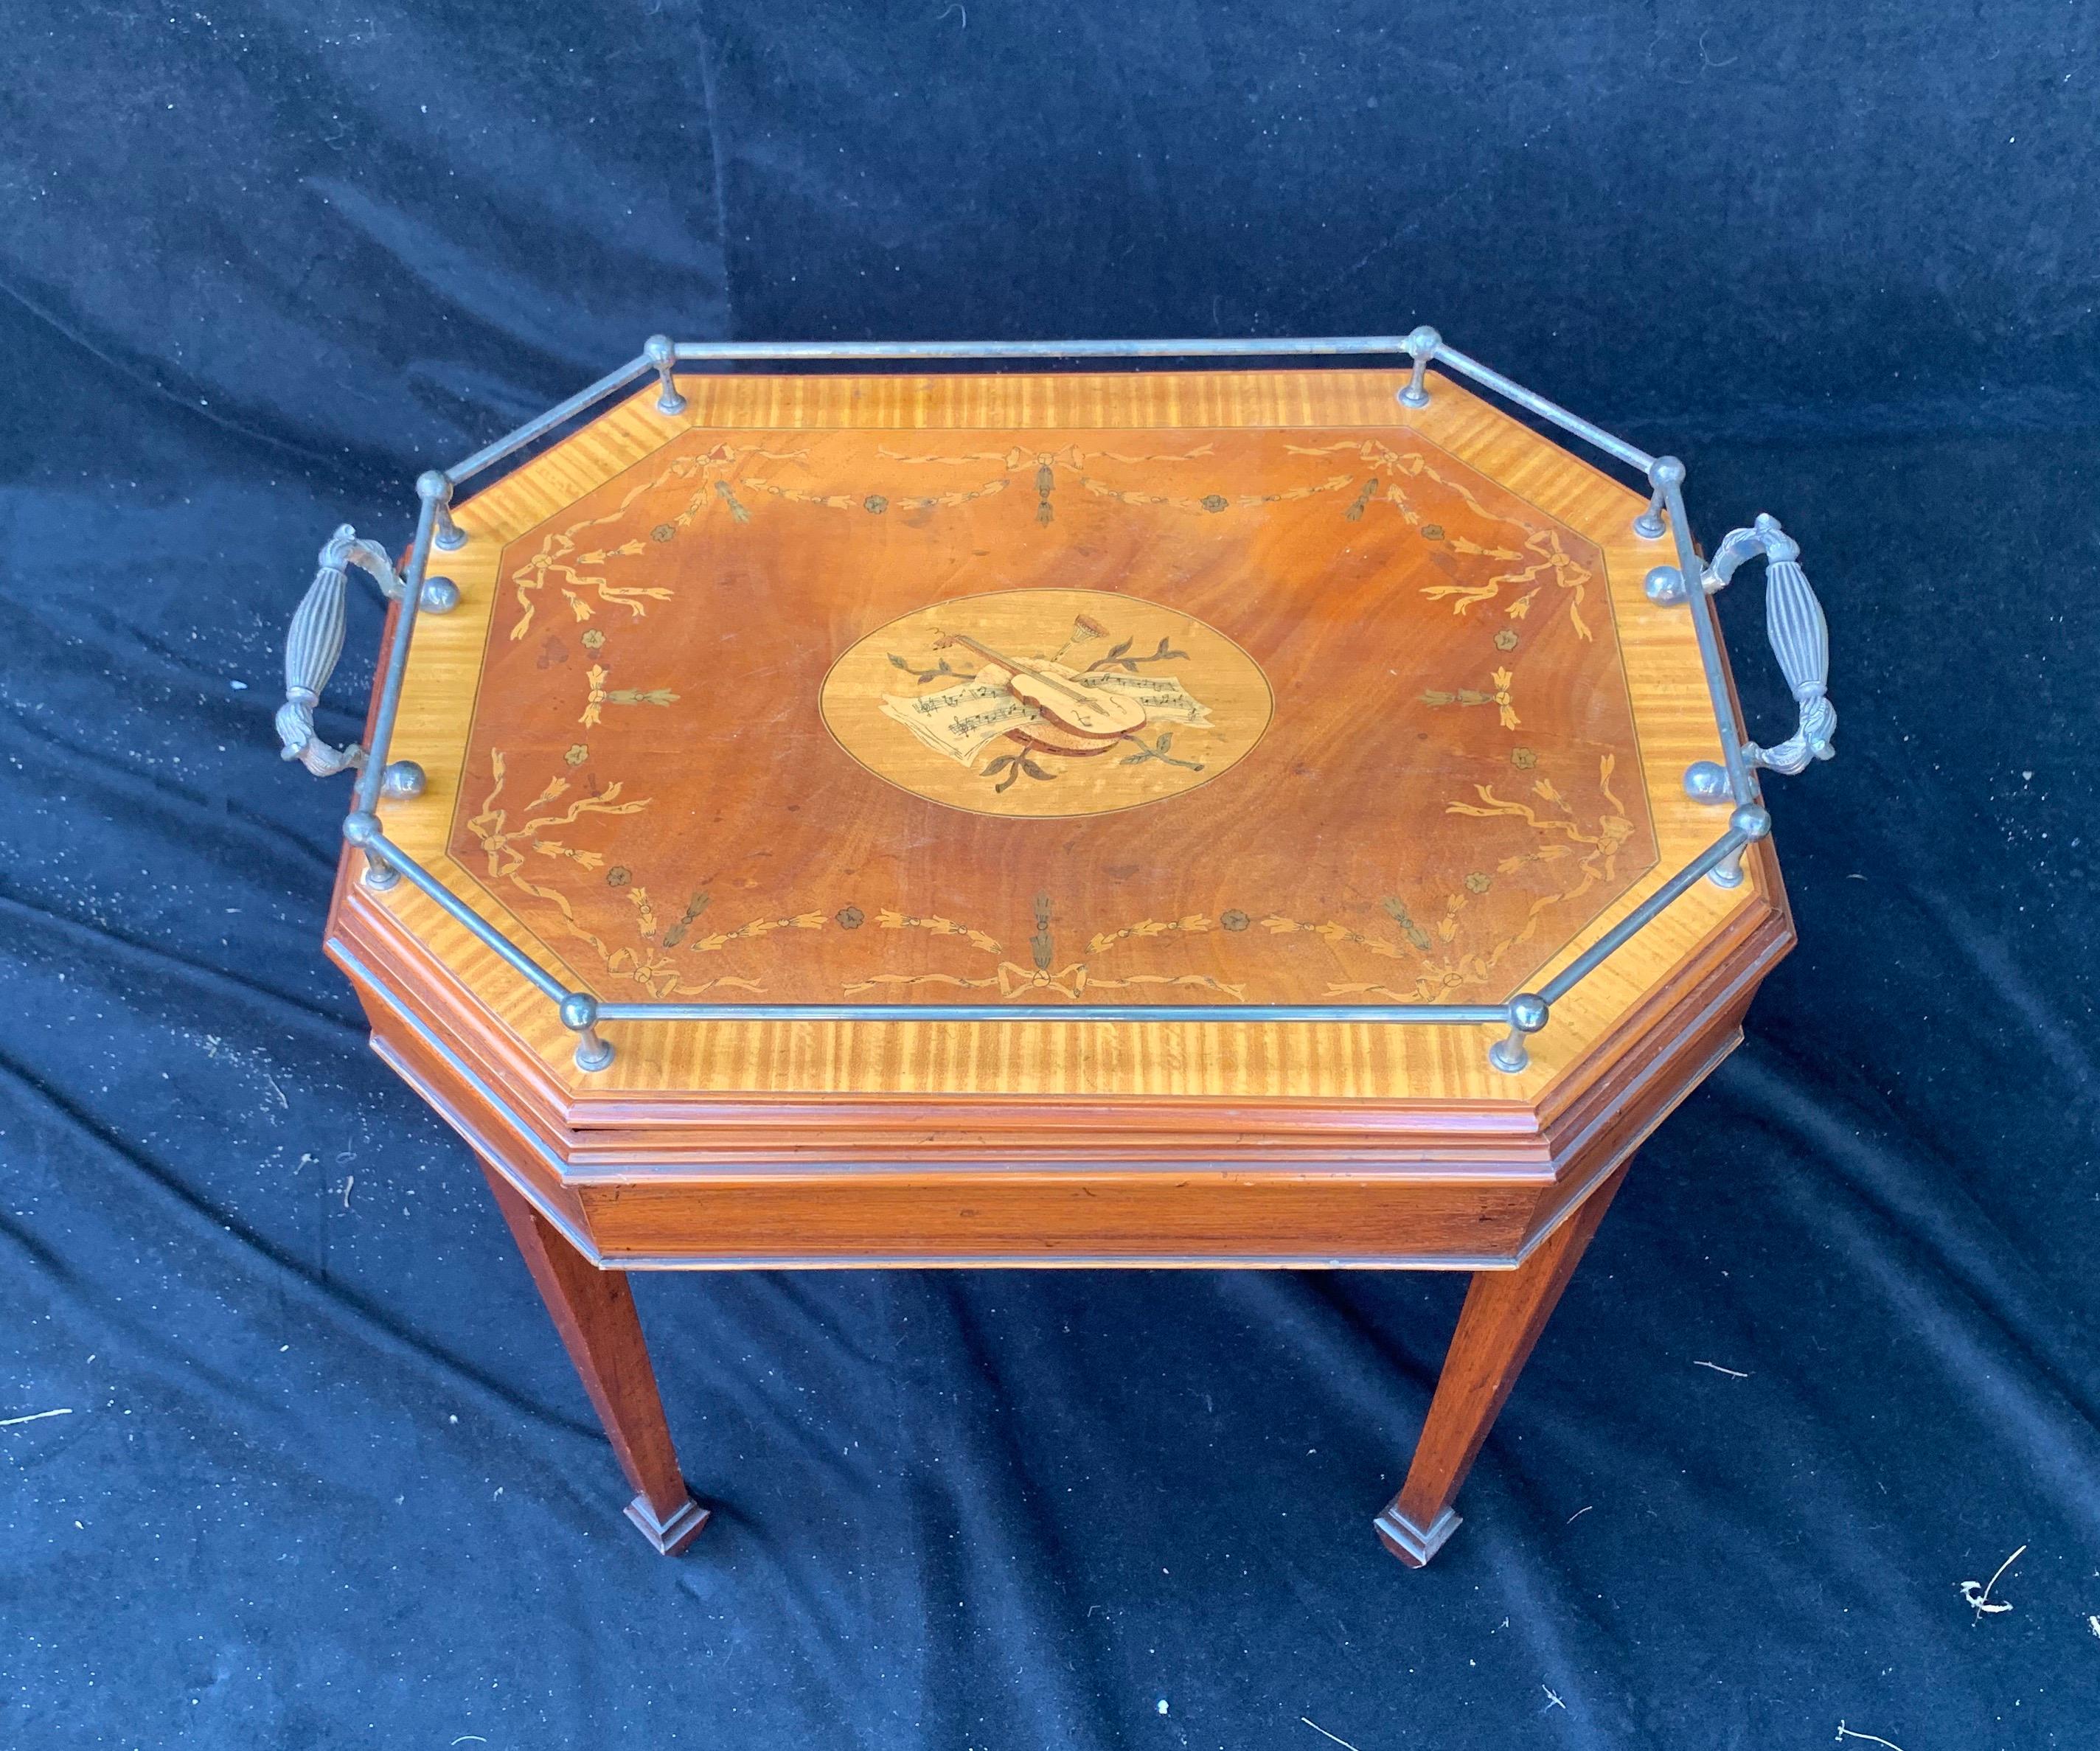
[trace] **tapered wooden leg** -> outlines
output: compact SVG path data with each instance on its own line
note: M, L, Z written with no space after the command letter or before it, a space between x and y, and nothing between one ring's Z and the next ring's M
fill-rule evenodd
M661 1555L677 1555L698 1536L710 1516L692 1497L682 1476L625 1272L600 1269L589 1263L497 1172L483 1162L482 1167L635 1496L626 1515Z
M1374 1523L1386 1548L1409 1567L1423 1567L1461 1524L1450 1505L1626 1171L1623 1163L1515 1271L1478 1271L1473 1277L1404 1486Z

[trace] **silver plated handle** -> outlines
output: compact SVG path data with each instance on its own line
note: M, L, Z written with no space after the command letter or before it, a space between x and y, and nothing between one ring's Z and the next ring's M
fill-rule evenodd
M298 760L316 777L364 765L366 750L353 742L338 750L316 734L313 712L342 653L346 633L346 566L354 562L372 575L389 599L399 599L403 587L386 556L357 536L351 525L342 525L320 551L315 577L293 615L287 635L285 665L286 699L275 717L284 760Z
M1827 622L1820 602L1798 563L1799 548L1774 518L1761 514L1750 528L1733 530L1720 544L1702 581L1708 592L1725 587L1740 563L1761 554L1767 561L1767 628L1771 645L1800 711L1796 734L1771 748L1746 743L1742 751L1747 764L1797 775L1813 761L1833 758L1837 714L1827 695L1830 653Z
M320 550L315 578L293 615L287 635L285 665L286 699L275 717L284 760L299 760L316 777L364 766L367 751L353 742L338 750L316 734L313 713L342 652L346 635L346 567L354 563L373 576L386 598L399 601L405 587L384 552L344 523ZM429 577L423 584L420 606L426 611L442 613L457 603L457 590L449 580Z

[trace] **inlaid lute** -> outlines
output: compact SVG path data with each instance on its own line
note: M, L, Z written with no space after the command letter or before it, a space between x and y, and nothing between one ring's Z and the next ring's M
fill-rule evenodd
M1043 667L1005 656L967 635L943 633L935 642L937 648L958 645L1008 673L1005 687L1012 697L1039 714L1041 722L1017 733L1050 751L1078 756L1101 753L1143 727L1147 717L1142 704L1126 694L1085 687Z

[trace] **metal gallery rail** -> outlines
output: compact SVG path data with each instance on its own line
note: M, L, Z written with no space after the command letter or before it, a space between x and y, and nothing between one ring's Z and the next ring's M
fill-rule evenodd
M1731 888L1742 882L1741 853L1771 831L1755 775L1760 767L1794 774L1832 755L1836 715L1827 698L1829 643L1823 611L1798 562L1798 548L1770 516L1729 534L1704 562L1693 544L1683 495L1685 468L1674 456L1652 456L1452 348L1426 326L1404 336L1312 338L875 342L675 342L655 335L637 358L452 466L418 478L419 513L405 570L396 577L382 551L345 526L330 541L287 637L285 702L276 715L283 753L319 774L360 768L343 836L366 859L363 881L377 890L408 881L554 1004L561 1023L576 1034L575 1062L586 1072L604 1070L615 1055L599 1025L646 1021L991 1022L1348 1022L1502 1027L1486 1055L1496 1070L1515 1074L1529 1064L1526 1038L1546 1026L1555 1004L1701 880ZM1643 539L1671 536L1677 563L1649 571L1645 592L1657 604L1683 603L1691 613L1723 761L1696 762L1683 776L1689 796L1730 810L1719 835L1539 988L1496 1003L1012 1005L612 1003L570 989L387 836L377 809L382 797L418 795L425 780L415 762L388 759L419 614L448 612L458 599L448 580L429 576L431 555L466 542L449 509L457 487L511 459L593 408L654 374L659 411L674 415L686 405L674 377L678 364L1400 358L1412 366L1397 399L1413 408L1430 404L1429 365L1438 364L1645 476L1652 497L1633 527ZM1767 634L1801 714L1794 735L1767 749L1746 740L1730 689L1712 598L1748 558L1767 559ZM384 663L370 749L331 748L315 734L312 712L343 646L347 567L368 571L399 607Z

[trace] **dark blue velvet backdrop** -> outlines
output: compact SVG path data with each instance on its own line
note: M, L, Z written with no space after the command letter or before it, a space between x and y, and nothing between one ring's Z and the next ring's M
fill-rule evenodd
M2100 27L2064 4L1304 4L460 5L219 0L160 9L22 0L0 97L0 1740L11 1745L1187 1747L1414 1746L1776 1747L1865 1731L1912 1751L2100 1742L2100 1202L2092 1017L2100 216L2093 196ZM1401 333L1423 319L1514 375L1688 463L1705 537L1770 507L1799 535L1833 621L1842 758L1771 792L1803 943L1760 999L1745 1048L1648 1147L1470 1484L1467 1528L1429 1572L1402 1572L1369 1533L1418 1426L1460 1286L1422 1277L908 1273L650 1279L639 1291L692 1480L724 1507L688 1559L660 1562L616 1519L617 1473L463 1147L364 1050L356 1007L316 947L344 792L279 763L270 729L283 625L333 523L404 536L418 467L471 448L635 351L639 337ZM1751 592L1725 605L1757 724L1782 721ZM341 732L368 676L377 616L361 601L329 721ZM1959 1592L2025 1545L1981 1616Z

